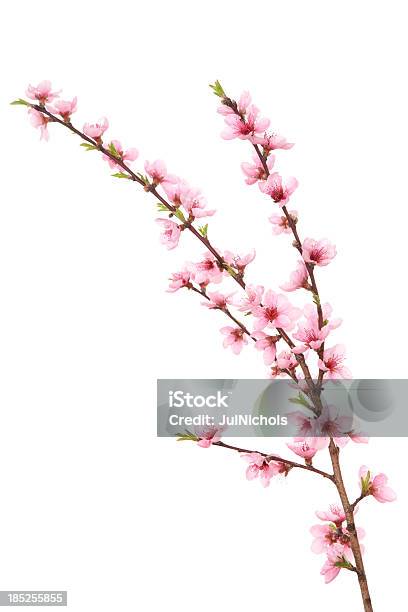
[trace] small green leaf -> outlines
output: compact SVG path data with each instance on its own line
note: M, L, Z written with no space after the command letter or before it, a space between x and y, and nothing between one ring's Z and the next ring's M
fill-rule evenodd
M111 154L112 155L117 158L120 159L120 155L115 146L113 142L110 142L108 146L108 150Z
M180 221L185 222L185 218L181 210L179 209L178 209L173 213Z
M161 203L157 203L157 207L158 211L163 212L170 212L168 208L163 204Z
M350 569L354 569L352 564L349 562L343 557L342 560L334 563L335 566L341 568Z
M97 147L89 143L85 142L83 143L81 143L80 146L84 148L87 151L96 150L97 148Z
M320 306L320 299L318 295L314 293L313 294L313 302L318 306Z
M177 441L195 441L195 442L199 441L199 437L191 432L185 429L185 433L181 433L177 434Z
M149 184L149 180L147 176L140 173L136 173L136 174L140 180L145 184L143 185L147 185Z
M23 99L19 98L9 103L12 105L18 105L31 106L29 105L31 104Z
M199 227L199 231L202 236L206 238L208 233L208 223L203 226Z
M362 476L361 481L361 491L362 495L367 495L369 492L371 478L371 474L370 471L368 471L364 479Z
M229 274L235 278L237 276L237 272L232 267L227 264L225 264L225 269Z
M312 408L304 396L300 391L298 395L298 396L294 398L290 398L289 401L292 403L304 406L305 407L312 410Z
M227 97L219 81L220 80L216 80L214 84L211 84L209 85L215 95L221 98L225 98Z
M114 177L124 179L130 179L130 176L127 174L122 172L118 172L111 175Z

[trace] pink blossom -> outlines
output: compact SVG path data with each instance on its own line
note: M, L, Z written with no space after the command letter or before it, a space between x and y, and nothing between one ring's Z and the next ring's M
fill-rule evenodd
M50 80L43 80L36 86L29 85L26 91L26 95L31 99L36 100L43 105L47 103L51 102L59 95L60 91L51 92L52 86Z
M282 136L276 133L270 134L265 134L263 139L261 143L265 152L270 152L270 151L279 149L283 150L292 148L294 145L294 143L290 143Z
M50 110L55 114L59 114L65 122L69 122L71 116L77 109L77 97L74 97L71 101L60 100L56 100L53 106Z
M217 442L221 439L221 429L213 428L208 428L196 433L199 438L197 443L199 447L205 448L209 448L213 444Z
M270 325L290 331L294 326L296 321L299 317L301 312L299 308L292 306L286 296L276 293L269 289L264 296L264 305L253 308L253 314L256 319L255 324L255 331L259 331Z
M327 239L319 240L315 240L311 238L306 238L303 243L302 248L302 255L305 261L320 266L325 266L329 264L336 255L336 247L330 243Z
M118 157L121 161L127 161L131 162L136 160L139 154L137 148L131 148L125 151L124 151L120 141L116 140L112 140L109 144L104 147L109 151L110 146L117 153ZM113 160L107 155L103 155L103 159L108 162L111 169L117 169L122 170L122 167L120 166Z
M315 432L315 419L310 417L306 415L300 411L294 411L287 414L288 421L297 427L297 431L299 436L306 437L312 437Z
M154 185L169 183L174 183L178 181L178 178L175 176L167 173L167 169L165 163L161 160L157 160L153 162L145 161L145 170L152 180Z
M232 296L235 294L224 295L218 292L209 292L207 297L211 298L206 302L202 302L203 305L210 309L225 309L228 305L232 303Z
M320 520L324 521L328 521L334 523L338 528L345 521L346 517L342 507L337 504L330 504L328 511L316 511L316 515Z
M363 493L367 495L371 495L378 501L382 503L395 501L396 497L396 493L387 485L388 481L388 478L385 474L381 473L373 477L371 473L365 465L360 467L359 473L360 485Z
M253 261L256 255L255 249L252 249L248 254L242 255L235 255L229 251L225 251L224 256L225 261L231 266L236 268L240 274L244 273L246 266Z
M293 335L294 338L302 343L302 344L292 349L295 354L302 353L309 349L316 350L320 348L331 330L326 325L320 330L317 323L308 320L305 322L299 322L297 330Z
M352 563L353 558L349 550L338 543L337 543L327 549L327 559L320 572L324 577L326 585L336 578L342 568L337 565L340 562L345 562Z
M214 256L210 252L206 252L200 262L192 264L190 264L190 269L192 274L192 278L200 285L206 285L209 283L218 283L222 280L223 272Z
M286 374L285 370L293 370L299 364L295 356L292 352L288 350L289 351L282 351L277 355L276 360L272 365L270 374L271 374L272 379L282 374Z
M40 128L40 139L44 139L46 141L50 140L49 139L48 127L49 119L42 113L32 108L28 108L28 112L30 119L31 125L36 128Z
M280 207L285 206L289 200L290 197L298 186L298 182L296 178L290 177L283 184L282 177L276 172L270 175L264 183L259 183L260 190L271 197L275 203L278 203Z
M178 224L170 220L166 219L156 219L156 221L162 228L162 233L160 237L160 242L169 250L174 249L178 244L181 232L180 228Z
M241 328L237 327L226 326L220 329L221 333L226 336L223 342L224 348L230 347L234 354L238 355L241 351L244 345L248 343L248 341Z
M295 368L298 364L298 362L296 358L291 351L287 350L288 351L285 350L278 354L277 359L277 364L280 369L291 369Z
M316 516L322 521L329 521L334 524L338 526L342 524L346 520L346 516L342 507L337 504L331 504L328 510L316 510Z
M256 307L260 305L262 298L264 290L264 286L247 285L245 291L246 294L237 305L238 310L242 312L252 312Z
M305 459L306 463L311 463L311 460L319 449L314 445L315 438L304 438L299 441L295 441L291 444L287 443L288 448L296 454L301 457Z
M237 103L237 107L239 115L243 115L246 113L247 109L251 102L251 94L247 91L243 91ZM235 110L226 104L222 104L218 107L217 111L224 116L229 115L236 114Z
M279 235L282 233L286 233L290 234L292 231L287 218L285 215L280 215L274 212L269 218L269 222L274 226L272 231L274 235ZM289 211L289 215L296 224L298 218L296 210Z
M332 524L330 525L327 524L323 525L315 525L310 528L310 532L314 538L311 547L312 552L319 554L326 551L328 547L336 543L338 539L336 535L337 534L337 530L336 526Z
M264 181L268 178L263 164L257 154L252 155L253 163L243 162L241 164L241 168L246 177L245 181L247 185L252 185L259 181ZM266 163L269 173L272 169L276 158L272 155L267 159Z
M251 143L256 144L262 142L262 137L259 135L266 130L270 123L269 119L263 118L259 118L259 109L255 106L251 104L246 109L246 116L229 113L225 114L224 119L227 126L225 130L221 133L221 137L227 140L237 138L250 141Z
M338 344L324 351L323 360L319 358L318 363L319 369L325 372L326 378L333 379L347 379L352 378L350 370L342 364L345 358L345 348L343 344Z
M352 416L340 415L337 407L329 405L324 407L316 421L316 431L321 436L326 436L328 439L332 437L338 447L343 448L349 441L348 435L351 430L353 420Z
M369 437L365 436L363 432L359 432L351 431L348 435L352 441L356 443L367 444L369 441Z
M179 179L173 183L167 182L163 183L163 188L168 198L173 205L177 208L181 207L182 201L182 195L190 190L190 187L186 181Z
M342 319L338 318L330 320L332 313L332 308L329 303L324 303L321 307L324 326L328 328L331 331L339 327L342 323ZM303 309L304 315L310 325L318 325L319 318L318 317L318 313L315 305L310 304L306 304Z
M315 525L310 528L310 532L314 537L311 547L312 552L319 554L326 551L335 544L339 544L343 547L343 551L347 548L347 556L351 557L350 536L348 530L344 527L331 523L324 525ZM361 528L357 527L356 530L359 540L363 539L365 536L365 531ZM364 550L361 544L360 545L362 552Z
M193 189L184 184L184 187L181 188L179 192L180 201L184 208L189 214L190 218L200 218L214 215L216 211L215 209L206 209L206 201L204 197L198 189Z
M108 129L109 125L108 119L106 117L102 117L98 122L92 124L90 123L84 123L83 130L84 134L93 139L99 141L104 133Z
M269 486L271 479L276 472L277 474L277 467L272 461L270 462L266 461L265 457L259 453L255 452L250 453L244 453L240 456L249 464L246 471L246 476L247 480L253 480L259 477L261 484L265 487Z
M301 288L310 289L310 285L308 281L308 272L304 262L300 260L297 265L296 269L290 274L290 281L279 286L283 291L291 292Z
M169 292L174 292L184 287L189 287L190 285L191 272L186 268L178 272L173 273L169 280L170 280L169 288L166 290Z
M263 351L263 357L265 365L271 365L275 361L276 355L276 343L280 338L280 336L270 336L261 331L257 331L252 335L256 338L255 349Z

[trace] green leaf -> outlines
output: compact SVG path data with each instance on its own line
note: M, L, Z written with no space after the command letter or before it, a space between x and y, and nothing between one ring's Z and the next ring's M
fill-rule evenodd
M320 306L320 299L318 295L314 293L313 294L313 301L316 305Z
M342 560L334 563L335 566L341 568L349 569L353 569L353 565L349 562L343 557Z
M180 433L175 435L177 435L177 441L193 441L197 442L199 439L199 437L191 432L190 432L187 430L185 430L185 433Z
M181 210L178 209L173 213L180 221L185 222L185 218Z
M229 274L235 278L237 276L237 272L232 267L227 264L225 264L225 269Z
M147 176L140 173L136 173L136 174L141 181L146 185L150 184L149 183L149 180Z
M130 176L127 174L122 172L119 172L112 174L113 177L125 179L130 179Z
M369 491L370 485L371 475L370 471L368 471L365 478L361 478L361 491L362 495L367 495Z
M312 410L312 408L304 396L300 391L298 395L298 396L294 398L290 398L289 401L292 403L296 404L301 405L311 410Z
M113 142L110 142L108 146L108 151L115 157L119 159L120 159L120 155L115 146Z
M198 228L201 235L206 238L208 233L208 223Z
M29 105L31 104L23 99L19 98L9 103L12 105L18 105L31 106Z
M157 203L157 207L158 211L163 212L171 212L165 205L161 203Z
M221 98L225 98L227 97L219 81L220 80L216 80L214 84L211 84L209 85L215 95Z
M85 148L86 151L96 150L97 148L97 147L89 143L85 142L80 144L81 147Z

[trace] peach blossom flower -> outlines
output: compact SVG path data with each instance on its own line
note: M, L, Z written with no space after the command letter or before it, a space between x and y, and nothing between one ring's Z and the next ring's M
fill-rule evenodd
M59 94L61 90L53 92L51 91L52 89L51 81L47 80L43 80L36 86L29 85L26 91L26 95L31 99L36 100L43 105L47 103L52 102Z
M108 129L109 125L108 119L105 117L103 117L97 121L99 122L93 123L84 123L83 130L84 134L93 139L99 141L104 133Z
M276 204L277 202L281 208L286 205L290 197L296 189L298 185L297 179L293 177L289 177L284 183L280 174L276 172L271 174L265 182L258 183L260 190L271 197Z
M281 233L285 233L290 234L292 231L286 216L275 213L268 218L269 222L274 226L272 230L274 235L280 235ZM298 214L296 210L290 210L289 213L290 216L296 224L298 218Z
M359 473L360 485L364 494L368 495L372 495L375 499L381 503L390 502L394 501L397 497L396 493L387 485L388 481L388 478L385 474L381 473L373 477L367 467L363 465L360 468Z
M220 329L221 333L226 336L223 342L224 349L230 347L233 353L237 355L240 353L244 345L248 344L248 341L243 330L238 327L226 326Z
M40 139L44 139L46 141L50 140L49 139L48 126L49 120L44 114L32 108L28 108L28 112L30 120L32 126L40 129Z
M181 232L180 228L178 224L170 220L166 219L156 219L156 221L162 228L162 233L160 237L160 242L169 250L174 249L178 244Z
M326 266L331 262L336 255L336 247L330 243L327 239L319 240L315 240L311 238L306 238L303 243L302 248L302 254L305 261L320 266Z

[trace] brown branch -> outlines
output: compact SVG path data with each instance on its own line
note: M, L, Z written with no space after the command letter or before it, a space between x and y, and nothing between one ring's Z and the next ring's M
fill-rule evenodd
M318 469L311 465L302 464L286 459L284 459L278 456L263 452L250 450L227 444L221 441L212 443L213 446L218 446L232 450L241 453L251 453L255 452L259 454L264 457L268 461L275 461L283 463L287 465L291 468L298 468L312 472L317 474L334 482L334 476L328 473Z
M354 556L357 574L362 598L365 612L373 612L366 574L359 541L354 519L354 505L349 502L342 475L339 458L340 450L331 438L329 448L334 476L334 481L341 500L347 523L347 529L350 535L350 546Z
M365 494L361 493L351 505L350 503L350 506L353 512L358 504L366 497L367 497L367 494Z

